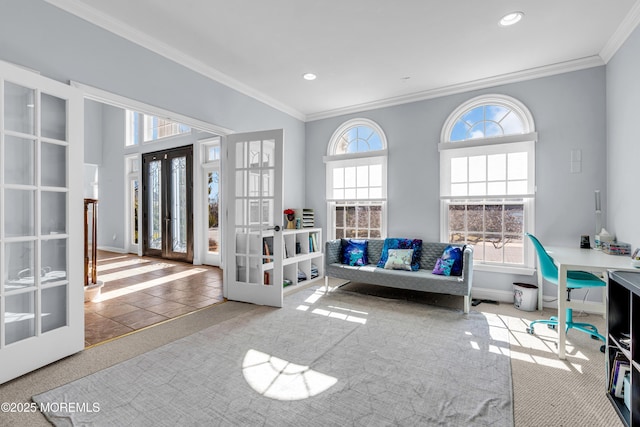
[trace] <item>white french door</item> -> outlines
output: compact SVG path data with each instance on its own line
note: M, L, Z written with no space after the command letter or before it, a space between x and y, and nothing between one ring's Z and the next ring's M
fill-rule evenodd
M83 144L83 97L79 90L0 61L0 359L0 384L84 349L83 276Z
M228 155L228 165L225 169L228 213L226 227L224 251L226 257L224 272L225 295L228 299L278 307L282 307L283 301L282 238L281 230L283 217L283 205L282 201L283 189L282 167L283 163L283 129L230 135L226 139L226 147Z

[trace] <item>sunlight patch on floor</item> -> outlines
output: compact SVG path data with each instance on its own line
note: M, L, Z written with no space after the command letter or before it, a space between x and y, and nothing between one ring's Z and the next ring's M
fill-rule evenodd
M581 373L585 370L582 362L586 362L590 359L570 341L570 337L567 337L566 346L567 360L559 359L557 353L557 331L540 327L535 329L535 334L528 333L527 329L533 318L504 315L496 315L492 313L482 313L489 318L493 318L491 328L507 329L509 333L509 343L511 350L507 353L514 360L522 361L564 371L570 371ZM500 319L499 323L495 321L496 317ZM533 352L538 354L530 354Z
M245 355L242 365L242 373L248 384L257 392L263 396L278 400L287 401L307 399L325 391L337 383L337 378L312 370L309 366L299 365L259 351L251 349Z
M97 269L98 272L102 272L120 268L127 268L136 265L145 264L151 262L148 260L136 258L135 259L131 259L124 261L110 263L104 264L98 264Z
M169 283L173 281L183 279L190 276L201 273L206 270L203 269L195 268L186 271L173 274L146 281L120 289L104 292L100 295L99 300L93 302L99 302L140 291Z
M147 265L139 267L129 269L108 274L100 274L100 280L105 283L109 281L124 279L151 272L163 270L167 268L173 267L175 265L163 263L159 263L157 264Z

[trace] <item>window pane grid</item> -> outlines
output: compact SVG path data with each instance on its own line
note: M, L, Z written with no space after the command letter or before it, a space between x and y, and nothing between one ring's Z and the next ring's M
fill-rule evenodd
M130 146L138 145L142 142L149 142L158 140L164 138L190 132L191 128L183 124L138 112L127 110L126 116L125 145Z
M368 165L353 167L337 167L333 169L333 187L332 191L333 199L338 200L365 200L382 197L383 191L381 175L381 165Z
M327 180L326 193L331 214L329 228L336 238L383 238L383 206L386 196L386 142L384 134L377 124L367 119L354 119L346 122L337 129L329 144L328 155L334 158L327 163ZM366 154L377 151L381 153L376 156Z
M474 260L495 264L524 264L524 203L521 199L498 201L488 200L471 203L464 201L457 202L452 200L448 205L449 230L448 234L450 243L472 244L474 248Z
M382 207L382 203L373 203L363 204L355 202L347 202L336 204L334 208L335 216L335 226L336 238L359 238L363 239L370 238L378 238L382 237L382 219L381 215Z
M455 196L482 196L487 195L494 196L524 194L528 193L529 183L527 173L528 152L519 152L506 155L463 156L451 158L450 163L450 195Z
M485 138L489 138L524 133L524 124L521 118L512 110L501 105L487 104L474 107L461 114L461 115L454 125L449 136L449 141L453 142Z

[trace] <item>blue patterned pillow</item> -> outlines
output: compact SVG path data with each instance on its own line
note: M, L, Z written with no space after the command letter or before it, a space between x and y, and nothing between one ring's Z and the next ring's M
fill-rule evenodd
M460 247L451 246L447 246L441 256L442 260L453 260L450 275L455 276L462 276L463 257L463 253Z
M384 244L381 256L377 266L381 268L384 268L388 258L388 253L389 249L413 249L413 254L411 264L411 271L417 271L420 267L419 261L421 257L422 247L422 239L386 238Z
M368 264L368 256L367 252L368 244L368 240L360 240L350 239L346 240L342 239L342 263L351 266L363 266Z
M454 260L452 259L443 260L442 258L438 258L435 266L432 272L434 274L439 275L450 276Z

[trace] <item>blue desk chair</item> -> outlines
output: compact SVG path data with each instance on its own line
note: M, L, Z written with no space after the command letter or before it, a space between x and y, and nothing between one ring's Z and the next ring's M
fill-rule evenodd
M542 275L543 279L558 286L558 270L552 258L546 251L537 238L531 234L525 233L526 236L530 238L536 250L539 261L540 269L537 273ZM572 289L602 287L606 285L604 281L591 273L583 271L567 271L567 301L570 301L570 293ZM605 337L598 333L597 329L593 324L574 322L573 318L572 308L566 308L566 333L571 329L575 329L590 334L593 339L599 339L606 343ZM532 321L527 329L527 333L534 334L534 326L536 323L545 324L551 329L555 329L558 324L558 319L555 315L548 320L538 320ZM600 349L603 353L605 348L603 344Z

